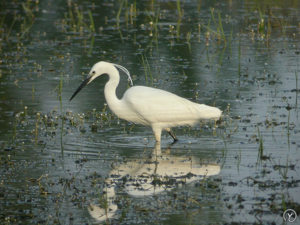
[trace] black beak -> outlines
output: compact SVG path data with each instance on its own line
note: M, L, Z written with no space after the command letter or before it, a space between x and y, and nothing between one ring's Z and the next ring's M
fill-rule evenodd
M70 101L78 94L80 90L88 84L92 76L90 76L86 78L77 89L71 97L69 101Z

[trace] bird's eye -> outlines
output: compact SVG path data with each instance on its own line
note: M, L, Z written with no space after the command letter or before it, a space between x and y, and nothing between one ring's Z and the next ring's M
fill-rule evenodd
M95 74L95 71L92 71L92 74Z

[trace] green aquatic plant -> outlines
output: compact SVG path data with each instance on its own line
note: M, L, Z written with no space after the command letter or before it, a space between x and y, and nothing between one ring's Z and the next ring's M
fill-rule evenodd
M259 15L258 23L257 25L257 29L258 33L263 34L264 34L265 30L265 21L264 16L261 9L260 8L258 9Z
M58 91L58 95L60 106L60 112L62 115L63 111L62 96L63 82L63 74L61 74L60 78ZM60 142L61 152L63 155L64 150L63 141L64 123L64 117L61 117L60 120L61 120L60 137Z
M261 8L262 7L258 7L257 12L258 10L257 27L257 34L259 38L259 40L265 40L267 45L269 45L269 40L271 35L272 29L271 12L265 13L266 10ZM273 23L274 25L274 22Z
M134 25L134 21L136 20L137 15L137 11L136 0L134 0L134 2L129 5L128 2L128 0L123 0L119 1L119 7L116 16L116 26L120 33L120 29L121 15L124 10L124 19L127 29L129 24L132 25Z
M258 164L263 160L271 159L270 158L270 157L265 155L264 152L264 142L263 137L261 133L258 124L257 127L257 132L258 132L257 136L259 145L258 147L258 151L257 164Z
M95 26L93 16L91 11L89 9L88 13L90 22L90 26L88 27L90 27L90 31L93 33L95 33Z
M298 105L298 93L300 90L298 88L298 74L296 70L295 72L295 96L296 94L295 101L295 109L297 109Z
M223 27L223 25L220 11L219 10L218 15L217 32L219 37L218 37L220 41L222 39L225 43L226 41L226 39Z
M191 32L188 32L186 35L186 42L188 46L189 51L191 51L191 42L190 44L191 36Z
M88 17L85 16L84 9L75 3L71 2L73 1L68 1L68 11L64 14L64 18L65 19L60 22L62 26L62 30L68 32L70 31L80 35L83 35L84 32L88 32L91 34L95 33L95 26L93 16L91 11L89 10L87 11Z
M238 52L238 86L240 87L241 72L241 41L239 37Z
M171 37L170 40L170 46L172 47L174 44L174 34L176 33L175 30L174 26L173 25L169 25L169 33Z
M152 86L153 84L153 78L150 65L146 56L144 58L143 54L141 57L143 68L144 68L145 78L146 83L149 85L149 81L150 82ZM150 78L150 81L149 80Z
M177 21L176 28L176 35L178 41L180 36L180 31L182 19L180 16Z
M135 0L133 4L130 5L130 12L129 10L130 16L130 21L131 25L133 25L135 18L136 20L137 15L136 0Z
M198 27L198 41L200 44L201 40L201 25L199 22Z
M122 0L119 7L116 17L116 25L119 30L120 27L120 17L123 7L125 0Z
M11 35L10 35L14 26L16 22L17 21L15 15L13 19L13 20L10 25L6 32L3 32L3 34L5 37L6 41L8 41ZM3 27L4 31L6 27L3 25L0 26ZM4 16L2 22L4 22L5 17Z
M30 0L28 0L23 3L22 4L23 11L25 12L25 17L22 21L20 28L21 28L21 33L20 37L22 38L29 32L35 21L35 16L34 12L36 7L39 2L40 1L36 1L34 2Z
M28 34L32 27L35 21L35 14L38 10L38 7L39 1L35 1L27 0L17 5L21 8L21 13L17 13L15 12L10 20L6 15L0 16L0 52L1 50L2 41L9 42L12 40L12 35L16 35L16 39L18 40L17 44L20 45L20 41Z
M149 50L149 48L152 52L152 43L155 42L155 45L157 49L158 47L158 38L159 34L158 29L158 23L160 14L160 10L158 6L157 9L152 11L147 12L148 21L149 21L148 23L150 27L149 32L150 30L149 36L153 38L151 40L150 42L145 49L145 52Z
M125 0L125 13L124 17L125 17L126 28L128 28L129 20L130 14L129 16L129 11L130 9L128 7L128 0Z
M176 28L176 36L178 40L180 36L180 29L183 16L184 12L182 8L181 9L181 4L180 0L177 0L176 3L178 15L178 18Z
M12 137L11 141L12 140L11 144L13 145L15 142L17 134L17 126L19 123L20 118L20 114L18 112L15 116L13 124Z
M288 176L287 177L289 166L289 162L287 157L286 161L286 165L282 167L279 167L279 173L282 177L285 181L286 180Z
M223 22L222 19L221 14L218 10L217 14L217 18L216 20L215 14L215 10L216 9L212 8L210 10L210 18L207 25L203 24L200 24L200 26L203 26L206 30L206 34L205 32L206 38L206 45L209 45L209 42L211 38L211 36L215 36L217 40L221 43L226 43L227 42L223 26ZM212 28L213 27L215 28Z
M89 50L88 51L88 55L91 55L94 47L95 41L95 37L93 34L90 39Z
M181 6L181 2L182 1L178 0L176 2L176 4L178 15L180 18L183 17L184 11Z
M35 128L34 132L35 136L35 144L37 144L39 135L39 126L41 117L41 113L39 112L37 112L36 115Z

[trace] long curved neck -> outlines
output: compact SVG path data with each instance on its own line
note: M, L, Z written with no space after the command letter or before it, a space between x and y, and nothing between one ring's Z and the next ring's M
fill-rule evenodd
M109 107L114 113L118 115L119 110L118 109L120 108L121 102L118 98L116 94L116 89L119 83L120 78L119 73L116 68L112 67L114 68L108 73L109 79L105 86L104 90L105 98Z

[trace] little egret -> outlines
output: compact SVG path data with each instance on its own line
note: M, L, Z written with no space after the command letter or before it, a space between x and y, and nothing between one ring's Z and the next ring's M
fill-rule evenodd
M218 120L223 112L220 109L202 104L195 103L169 92L159 89L143 86L133 86L126 91L120 100L116 95L116 89L119 83L120 77L117 68L126 73L132 85L132 80L129 71L124 67L117 64L101 61L93 66L87 78L82 83L74 93L70 99L70 101L76 96L81 89L98 77L105 74L109 75L109 79L105 86L104 90L105 98L109 107L119 118L138 124L140 124L151 127L155 136L156 142L161 142L161 131L163 130L167 131L176 142L177 140L176 136L172 133L171 128L177 126L188 125L193 126L201 120L213 119Z

